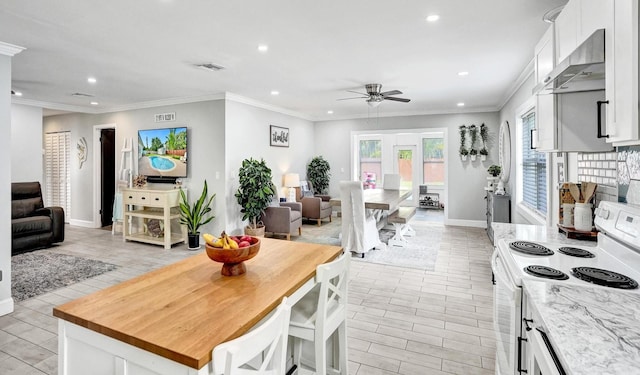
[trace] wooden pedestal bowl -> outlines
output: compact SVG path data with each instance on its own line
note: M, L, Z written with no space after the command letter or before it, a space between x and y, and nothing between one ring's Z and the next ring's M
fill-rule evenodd
M237 249L225 249L213 247L206 243L206 252L210 259L217 262L223 263L221 274L225 276L237 276L246 273L246 268L244 261L251 259L257 254L260 248L260 239L256 237L252 237L252 245Z

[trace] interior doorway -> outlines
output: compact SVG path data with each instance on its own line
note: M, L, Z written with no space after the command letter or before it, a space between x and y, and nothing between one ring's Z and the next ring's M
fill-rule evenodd
M416 206L414 198L418 196L418 192L417 188L420 183L421 177L417 164L418 158L416 145L394 145L393 148L394 157L393 170L394 174L400 174L401 178L401 189L412 190L412 196L406 200L406 204L413 206Z
M115 191L115 129L101 129L100 141L101 147L101 211L101 226L106 227L112 225L113 209L113 203Z

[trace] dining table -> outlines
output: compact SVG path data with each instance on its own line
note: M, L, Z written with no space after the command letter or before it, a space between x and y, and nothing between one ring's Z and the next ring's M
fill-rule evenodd
M342 247L336 246L296 242L262 238L259 252L255 257L245 262L247 270L245 274L237 276L223 276L221 272L222 264L212 261L204 252L53 308L53 315L58 318L59 334L59 356L58 375L90 374L156 374L171 375L175 374L196 375L210 374L212 370L212 350L219 344L241 336L268 316L281 302L284 296L288 297L287 303L294 304L314 287L316 266L332 261L342 253Z
M389 189L363 189L363 197L366 209L375 209L393 212L401 205L399 204L411 196L412 191L403 189L399 190ZM329 203L333 206L340 206L341 202L340 198L332 198Z

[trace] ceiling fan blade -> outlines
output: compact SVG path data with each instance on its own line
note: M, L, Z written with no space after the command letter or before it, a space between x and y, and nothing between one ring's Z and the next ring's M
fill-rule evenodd
M403 102L405 103L410 102L410 99L403 98L391 97L385 97L382 99L387 100L389 100Z
M360 95L364 95L368 97L369 94L365 93L363 93L351 90L345 90L348 92L355 93Z
M355 97L345 98L335 99L339 101L344 100L358 99L369 98L368 96L364 96L360 97Z
M391 90L393 91L389 91L385 92L379 94L383 96L383 97L387 96L396 95L402 94L402 92L398 90Z

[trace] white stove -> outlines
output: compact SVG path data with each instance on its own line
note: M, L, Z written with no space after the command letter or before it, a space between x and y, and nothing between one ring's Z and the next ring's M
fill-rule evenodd
M635 206L603 201L596 210L595 224L599 231L596 245L585 244L526 241L499 239L492 258L492 267L496 285L494 289L494 325L497 337L497 351L496 374L522 374L527 366L524 362L522 345L526 340L527 334L522 327L523 316L522 285L523 280L546 281L556 283L569 283L586 287L607 288L613 287L633 293L640 293L640 206ZM568 256L566 252L576 252L589 257Z

